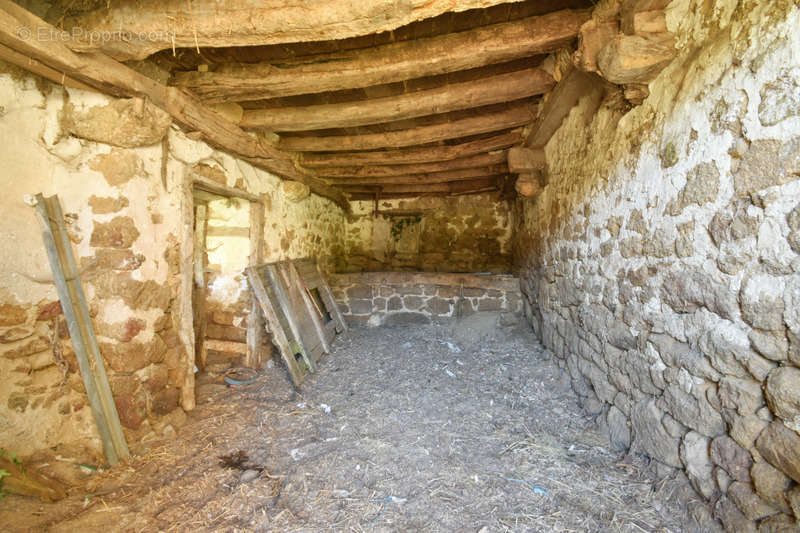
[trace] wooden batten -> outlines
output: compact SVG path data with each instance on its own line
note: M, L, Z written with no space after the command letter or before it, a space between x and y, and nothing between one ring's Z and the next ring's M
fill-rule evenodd
M344 185L385 185L400 184L404 185L415 184L423 184L442 183L469 180L481 177L498 175L508 173L508 169L505 163L491 166L453 170L438 172L406 175L404 176L395 176L360 178L334 178L329 181L338 187Z
M277 147L285 150L298 151L323 151L327 152L344 151L372 150L413 146L514 128L529 123L533 118L533 110L530 104L524 103L511 105L504 111L488 113L440 124L425 126L404 130L348 136L300 137L281 137Z
M305 131L328 128L342 128L396 121L507 102L542 94L553 87L554 81L551 75L542 69L534 68L479 79L467 82L450 84L433 89L412 92L390 97L369 99L355 102L294 107L246 110L239 125L248 129L259 128L277 132L290 131Z
M452 145L445 145L365 152L323 153L306 152L298 155L300 164L304 167L332 167L354 165L403 165L427 163L451 160L504 149L519 143L523 140L521 130L517 129L506 133L502 133L488 138L475 140ZM318 172L327 172L322 169Z
M43 77L55 83L68 87L91 91L96 90L89 85L76 80L55 69L53 69L34 59L18 52L4 45L0 45L0 60L3 60Z
M282 64L278 66L267 63L220 66L215 72L177 72L173 80L173 84L189 89L204 100L212 102L232 101L249 101L294 95L335 91L373 86L470 69L551 52L570 42L577 35L578 27L590 17L588 11L563 10L543 15L437 36L394 43L368 48L303 58L295 64Z
M329 167L318 169L319 177L323 179L340 178L357 178L403 176L463 169L504 164L507 158L506 151L501 150L494 152L450 160L430 163L395 165L357 166L345 167Z
M497 176L487 177L456 182L442 183L413 184L409 185L402 184L380 185L341 185L342 189L350 193L374 193L379 192L383 198L384 193L389 194L395 194L399 193L408 194L434 193L442 195L447 195L453 193L462 193L468 191L473 191L478 189L493 188L497 186L498 180Z
M58 196L45 197L41 194L36 194L36 214L41 226L45 249L52 269L54 281L74 350L76 359L92 413L107 461L112 466L129 456L129 451L107 375L80 278L80 273L75 261L70 240L64 222L64 217Z

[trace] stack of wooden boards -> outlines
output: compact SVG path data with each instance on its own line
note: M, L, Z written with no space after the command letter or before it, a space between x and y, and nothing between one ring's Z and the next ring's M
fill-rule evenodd
M246 269L248 280L266 321L267 328L287 367L295 387L300 387L308 373L316 371L318 361L324 353L329 353L331 344L336 334L347 329L343 317L317 264L311 258L253 266Z

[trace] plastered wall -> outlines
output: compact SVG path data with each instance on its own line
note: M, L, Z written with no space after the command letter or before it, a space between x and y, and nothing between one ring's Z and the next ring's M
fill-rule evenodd
M514 260L520 272L527 316L538 334L570 376L586 410L606 429L615 448L648 455L659 472L682 471L713 508L713 517L700 508L693 510L702 525L718 519L728 531L796 531L800 510L800 326L800 38L800 6L795 2L716 1L674 0L667 9L668 26L677 38L679 56L650 86L651 96L632 111L620 107L612 95L594 116L585 101L575 108L547 147L550 183L537 199L519 201Z
M130 444L171 436L193 406L192 264L193 208L191 181L198 175L263 198L264 220L264 261L315 255L326 268L343 252L343 212L330 202L316 196L288 195L280 179L187 137L171 124L168 116L149 105L58 87L2 64L0 68L0 179L2 185L0 229L0 392L0 447L26 455L48 449L69 457L102 459L102 451L68 336L33 208L25 202L26 194L59 194L118 411ZM211 291L219 303L245 300L246 281L234 268L213 280ZM240 266L243 249L237 248L226 261Z
M404 200L382 200L377 207L383 214L374 215L375 202L353 202L353 216L349 217L345 225L345 253L335 271L346 272L399 270L438 272L509 272L511 267L511 240L512 228L508 203L497 199L497 193L439 198L427 197ZM399 211L403 214L390 214Z

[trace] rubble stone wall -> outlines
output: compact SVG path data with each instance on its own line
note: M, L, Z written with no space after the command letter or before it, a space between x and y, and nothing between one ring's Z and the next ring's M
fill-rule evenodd
M800 33L800 7L795 1L673 1L667 9L667 20L680 48L679 57L650 85L650 98L630 112L612 92L594 116L585 101L576 106L546 148L550 183L537 198L516 203L515 263L520 273L526 314L539 337L570 376L583 405L607 431L616 450L647 454L662 473L682 469L728 531L796 531L800 510L800 256ZM712 520L697 509L699 521Z
M381 200L377 208L384 214L374 214L375 202L360 201L352 203L354 216L350 217L345 225L345 254L341 263L336 266L336 272L384 271L393 270L439 272L479 272L510 273L512 257L511 246L512 227L508 202L497 200L497 193L450 197L426 197L403 200Z
M503 312L518 313L522 311L522 302L518 279L511 276L495 275L470 275L431 273L389 272L335 274L330 276L329 283L344 316L349 324L367 326L425 324L435 321L468 316L478 312Z
M102 462L102 450L57 296L34 209L26 201L27 194L59 195L121 423L130 445L173 434L194 404L191 272L192 243L191 181L196 174L264 198L264 260L316 256L326 268L343 249L343 212L330 202L315 196L290 199L279 179L183 135L163 112L146 103L111 99L92 93L55 86L2 63L0 67L0 181L3 185L0 225L0 381L0 447L26 456L45 448L65 456ZM239 301L247 283L238 273L223 281L213 280L218 300Z

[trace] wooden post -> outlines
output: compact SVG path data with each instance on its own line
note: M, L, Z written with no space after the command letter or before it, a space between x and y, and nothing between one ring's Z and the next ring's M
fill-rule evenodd
M194 231L193 266L194 275L193 308L195 339L195 355L197 364L200 369L205 369L207 356L207 350L205 343L207 321L206 314L206 275L205 271L207 262L206 245L207 219L207 204L197 204L195 208Z
M247 350L244 365L251 368L259 368L263 363L263 347L266 334L264 318L259 311L259 305L256 297L251 292L251 309L247 319ZM264 231L263 223L264 217L264 203L250 201L250 247L249 266L255 266L261 264L262 258Z
M57 196L46 198L41 194L36 194L36 212L41 224L44 242L53 273L55 283L91 408L108 462L111 466L130 455L105 371L103 361L95 335L88 308L70 243L63 220L63 213Z

